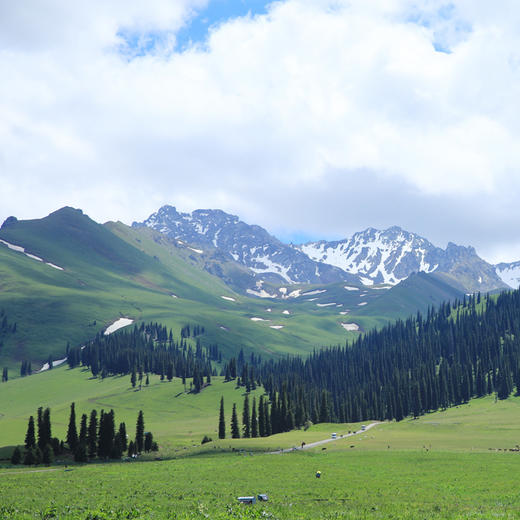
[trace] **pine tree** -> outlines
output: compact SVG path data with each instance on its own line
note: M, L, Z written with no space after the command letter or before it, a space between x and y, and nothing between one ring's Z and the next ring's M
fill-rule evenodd
M25 438L25 449L28 450L33 448L36 446L35 433L34 420L33 416L30 416L28 424L28 426Z
M263 396L264 395L260 396L258 411L258 432L260 437L262 437L266 436L265 431L265 426L264 405L264 400Z
M224 412L224 400L222 396L221 398L220 404L219 421L219 439L225 439L226 435L225 419Z
M90 415L89 423L87 435L87 439L88 457L93 459L96 455L97 447L97 410L93 409Z
M258 425L256 409L256 399L254 396L253 400L251 416L251 436L256 439L259 435L258 429Z
M79 442L80 443L82 443L86 445L88 433L87 424L87 416L86 414L82 414L80 425Z
M152 450L153 440L153 435L151 432L147 432L145 433L144 446L144 450L145 452L149 452Z
M144 419L142 410L140 410L138 416L136 427L136 433L135 444L137 453L142 453L144 446Z
M41 430L39 433L38 446L41 451L43 448L46 444L50 444L52 441L51 427L50 412L50 408L46 408L43 412L42 416L41 425Z
M44 435L43 432L43 407L39 407L37 411L37 419L38 439L38 446L42 447L44 445L42 436Z
M131 440L129 443L128 448L128 456L131 457L136 454L136 450L134 441Z
M70 450L74 453L78 443L78 437L76 425L75 407L75 403L73 402L70 408L70 412L68 428L67 433L66 440Z
M249 398L247 393L244 399L242 419L243 431L243 438L251 438L251 427L249 407Z
M240 438L240 434L238 421L236 408L236 404L234 402L233 406L231 422L231 434L232 438Z
M132 388L135 388L137 379L137 373L136 375L135 365L132 369L131 376L131 382Z
M120 437L122 450L123 452L127 451L128 446L128 442L126 430L126 426L124 422L120 423L118 432Z

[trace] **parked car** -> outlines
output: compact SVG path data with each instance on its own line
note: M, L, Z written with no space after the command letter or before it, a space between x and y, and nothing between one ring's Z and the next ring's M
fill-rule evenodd
M332 433L331 436L332 439L337 439L337 433Z

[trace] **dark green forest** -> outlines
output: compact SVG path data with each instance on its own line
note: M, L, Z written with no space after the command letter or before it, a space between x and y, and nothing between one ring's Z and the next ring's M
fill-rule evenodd
M425 317L420 314L361 336L354 343L316 351L307 358L293 357L264 363L259 370L259 378L271 398L271 426L273 434L303 425L308 420L315 422L356 422L370 419L397 420L464 403L473 398L495 393L498 399L505 399L516 389L520 389L520 291L505 292L497 297L473 295L453 303L444 303L436 310L430 309Z

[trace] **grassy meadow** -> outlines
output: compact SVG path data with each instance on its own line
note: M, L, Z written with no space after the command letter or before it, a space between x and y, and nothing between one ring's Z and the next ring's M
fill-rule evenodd
M23 441L28 416L35 413L38 406L50 406L54 435L65 437L71 394L76 402L77 417L93 408L115 409L117 421L126 421L128 433L132 434L138 409L144 409L146 430L152 431L160 446L160 452L137 461L29 468L4 465L0 470L0 518L69 518L73 519L160 518L195 519L262 518L286 520L317 519L520 518L518 472L520 452L512 451L520 441L520 397L497 402L493 397L472 400L469 404L425 415L421 418L380 424L361 434L340 438L351 430L360 430L360 424L326 424L260 439L216 440L219 397L224 396L228 426L233 402L241 409L244 391L218 377L198 395L185 393L181 381L161 382L154 376L149 387L138 391L131 389L128 376L91 380L88 372L62 367L45 373L0 384L0 445L5 447ZM337 432L339 439L311 449L282 454L268 454L274 450L330 438L331 432ZM247 506L238 504L236 497L267 492L270 502ZM214 437L214 442L199 446L204 434ZM319 480L314 476L317 470L323 473Z

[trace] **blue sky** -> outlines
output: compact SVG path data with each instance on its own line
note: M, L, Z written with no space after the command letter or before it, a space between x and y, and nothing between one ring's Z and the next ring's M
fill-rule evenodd
M180 30L177 35L177 49L181 50L193 43L202 43L206 40L209 28L216 26L229 19L250 15L265 14L267 5L273 1L259 0L210 0L208 6L199 12L197 12L195 17L191 19L187 26Z

